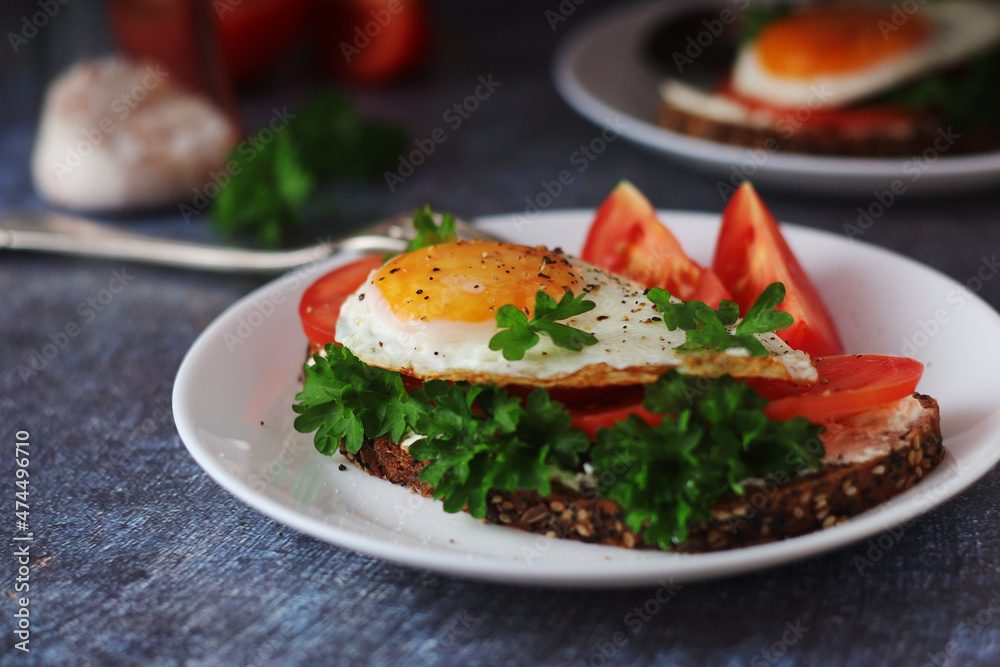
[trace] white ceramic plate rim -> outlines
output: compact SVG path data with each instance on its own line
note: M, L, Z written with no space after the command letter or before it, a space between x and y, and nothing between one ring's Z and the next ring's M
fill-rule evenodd
M841 267L848 278L845 290L853 289L851 280L878 280L893 274L901 280L882 289L884 305L903 299L914 308L919 298L905 296L916 283L949 296L959 289L966 299L961 313L951 313L960 326L948 328L914 354L928 365L921 389L940 399L949 460L916 487L884 505L834 528L775 543L717 553L689 555L619 549L544 538L497 526L480 525L465 515L446 515L435 502L413 496L427 505L433 539L459 540L460 547L413 546L409 526L401 526L398 539L375 535L354 517L274 497L263 483L233 461L231 443L248 444L219 431L245 432L258 417L245 408L252 402L277 415L289 414L299 367L292 362L286 367L268 361L267 349L292 350L292 358L304 352L305 340L299 328L297 304L303 290L320 274L351 257L336 257L280 279L253 292L223 312L194 342L178 370L173 395L173 411L179 434L194 460L218 483L248 505L286 525L333 544L400 563L455 575L508 583L587 587L614 587L709 579L773 566L848 545L910 521L967 488L1000 460L1000 397L984 396L965 385L995 379L1000 363L968 354L962 368L943 367L935 355L953 356L952 347L972 349L1000 338L1000 315L957 282L898 254L819 231L788 225L785 236L805 264L828 262L814 277L835 315L854 301L836 292L842 277L829 267ZM490 230L521 242L558 244L573 252L579 245L592 211L556 211L543 214L522 229L508 215L480 221ZM695 259L708 263L718 224L716 215L665 211L660 213ZM340 479L330 472L341 462L313 452L308 435L265 432L257 445L267 457L277 456L276 449L297 443L299 453L327 475L323 493ZM333 491L365 506L368 498L350 497L359 494L400 494L404 490L352 469L353 481ZM220 357L221 342L249 320L255 327L246 355ZM492 545L526 549L537 547L539 539L553 544L528 561L491 551ZM887 323L871 322L871 312L862 308L846 315L876 333ZM281 293L283 302L259 323L252 317L270 297ZM893 342L888 337L866 351L892 353ZM970 413L954 403L975 404Z
M612 128L631 141L662 154L681 159L713 173L728 176L732 165L740 165L748 159L748 149L687 136L659 127L652 113L644 115L621 108L609 102L588 83L586 75L577 70L581 59L599 49L617 56L635 53L636 57L624 59L629 64L620 77L605 80L629 86L640 69L649 71L648 78L657 79L651 66L643 65L638 54L644 36L656 21L689 8L733 6L714 0L674 0L668 3L657 1L617 8L582 25L561 44L554 59L553 76L557 91L574 110L597 125ZM903 171L911 158L890 159L813 156L789 153L770 155L749 177L760 183L785 187L800 186L827 192L871 192L896 179L901 179L908 185L913 174ZM941 156L919 178L920 191L925 193L977 187L1000 180L1000 151L975 155ZM649 88L649 97L655 101L657 94L653 83ZM626 120L624 124L613 120L620 117Z

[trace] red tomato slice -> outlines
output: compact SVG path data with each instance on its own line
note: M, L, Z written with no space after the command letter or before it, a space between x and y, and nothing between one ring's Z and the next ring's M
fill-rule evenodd
M728 292L714 272L701 267L686 255L677 239L657 218L655 211L648 200L630 182L622 181L598 209L581 254L583 260L651 287L661 287L680 299L702 301L715 308L720 300L730 298Z
M337 268L321 277L304 292L299 307L299 313L303 328L315 351L331 342L335 342L334 337L341 306L349 295L361 285L372 271L382 265L382 255L371 255Z
M819 374L819 381L811 386L772 380L750 380L749 384L763 396L772 400L764 411L770 419L785 420L797 416L803 416L815 422L832 420L889 404L913 394L922 375L923 364L911 358L873 354L814 357L813 362Z
M776 333L790 346L816 356L843 354L844 350L834 323L810 280L782 236L777 223L749 182L744 182L733 195L723 213L721 227L712 266L744 314L764 289L773 282L783 282L787 295L779 309L791 314L796 322L792 326Z
M718 89L719 94L728 97L751 110L764 110L781 115L774 125L783 121L793 128L806 127L818 129L832 129L846 132L871 133L905 129L912 126L915 118L926 116L926 112L917 112L897 106L853 106L848 108L826 109L809 109L809 116L804 118L799 107L783 107L742 95L734 90L731 81L727 80Z
M634 414L651 425L657 425L663 420L663 415L647 411L642 405L645 392L644 386L640 385L633 386L599 387L584 389L553 389L549 391L553 399L563 403L572 419L572 426L586 432L591 440L595 440L597 429L608 428ZM530 392L530 388L525 388L524 395Z
M605 406L597 407L587 410L569 409L572 420L572 427L584 430L592 441L596 438L597 429L613 427L616 423L624 420L630 415L635 415L649 424L655 426L662 421L664 415L647 411L640 403L616 405L611 407Z

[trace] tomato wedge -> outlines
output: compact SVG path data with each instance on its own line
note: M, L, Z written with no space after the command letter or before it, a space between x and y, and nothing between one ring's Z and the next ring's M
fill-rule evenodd
M815 422L827 421L873 409L895 402L914 393L923 371L923 364L911 358L873 354L853 354L813 358L820 380L814 385L798 385L793 383L773 380L750 380L749 384L763 396L772 400L763 412L771 419L784 420L797 416L803 416Z
M305 334L309 338L314 351L320 349L330 342L335 342L334 337L341 306L349 295L361 285L372 271L382 265L382 255L371 255L337 268L321 277L308 288L303 295L299 307L299 314Z
M601 205L591 226L581 254L583 260L651 287L661 287L680 299L702 301L716 308L720 300L730 298L727 290L712 270L701 267L687 256L676 238L658 219L654 209L644 195L629 182L623 180Z
M591 440L595 440L597 431L602 428L608 428L625 419L630 415L634 415L654 426L661 422L664 415L648 411L641 405L645 395L644 385L600 387L584 389L553 389L549 391L553 399L562 403L571 417L573 427L585 431ZM522 392L525 396L530 392L530 388L522 388Z
M781 234L777 222L765 206L750 183L745 181L733 195L723 213L721 227L712 266L744 314L763 290L772 282L782 282L786 290L786 297L779 309L791 314L796 322L792 326L776 333L791 347L818 356L843 354L844 350L837 330L818 293Z

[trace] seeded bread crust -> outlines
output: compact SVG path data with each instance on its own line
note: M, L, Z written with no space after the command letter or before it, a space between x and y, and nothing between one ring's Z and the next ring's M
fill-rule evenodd
M944 459L937 401L927 395L913 394L920 405L920 413L905 431L880 433L874 437L881 441L878 453L862 461L847 462L827 461L821 470L788 479L749 483L744 496L729 495L714 507L711 520L695 527L679 550L689 552L715 551L782 539L834 526L912 487ZM485 521L551 537L630 548L648 547L641 537L627 529L622 519L622 508L614 501L599 497L592 487L577 491L555 482L551 493L544 498L532 491L494 492L490 495ZM420 482L418 476L425 464L411 458L399 445L384 437L367 441L356 455L341 451L360 468L373 475L407 487L427 497L434 495L431 486Z
M800 127L792 132L790 126L783 126L783 130L723 122L686 111L666 102L661 102L659 122L662 127L681 134L720 143L772 151L777 146L781 152L852 157L905 157L918 156L933 146L941 128L947 128L948 124L931 117L916 119L902 132L893 135L870 133L851 135L832 132L825 128ZM1000 148L1000 132L994 129L980 128L974 131L963 132L954 145L948 147L948 153L955 154L991 151Z
M685 551L712 551L772 541L831 527L886 501L912 487L939 464L946 457L940 427L939 407L935 399L915 393L923 411L906 431L875 436L886 442L878 455L850 463L827 461L821 470L800 476L783 485L765 482L747 486L745 496L727 498L713 508L711 521L697 528L683 546Z

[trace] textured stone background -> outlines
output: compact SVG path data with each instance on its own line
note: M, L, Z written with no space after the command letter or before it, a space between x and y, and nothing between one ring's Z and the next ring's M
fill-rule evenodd
M169 414L173 378L184 352L211 319L262 281L130 265L135 280L90 322L82 322L77 305L106 287L116 263L3 254L0 259L0 477L3 532L12 535L13 433L31 431L31 519L35 536L31 583L33 633L30 656L13 650L13 599L0 595L0 663L5 665L485 664L592 664L763 665L791 623L804 633L776 664L940 664L949 653L953 664L997 664L1000 653L1000 617L993 615L978 629L965 624L1000 594L1000 472L994 470L967 492L912 524L862 577L852 562L869 549L864 543L766 572L684 587L656 613L638 624L633 611L655 597L656 589L604 591L550 590L478 583L401 567L305 537L243 505L209 479L183 449ZM524 210L524 201L565 168L572 152L598 134L558 98L549 79L552 50L572 29L613 3L588 0L553 32L543 13L559 5L552 2L438 2L438 50L426 77L404 85L354 94L366 109L405 121L419 138L440 125L443 111L473 91L478 77L492 74L503 85L396 193L367 193L373 207L387 212L426 203L467 216ZM901 199L868 233L864 240L904 253L964 283L1000 248L1000 200L995 191L928 201ZM632 179L659 207L719 211L722 205L712 181L620 141L614 144L558 198L558 207L594 207L623 176ZM5 42L0 50L0 209L38 208L25 168L34 128L32 50L15 56ZM838 233L871 198L816 199L791 192L767 194L776 216ZM36 376L23 382L14 369L69 322L79 322L83 331ZM301 98L300 84L278 79L245 98L249 117L265 119L275 99ZM212 238L204 224L166 215L133 223L144 232L191 239ZM35 2L3 3L0 32L11 30ZM2 590L13 589L13 556L4 556ZM990 281L981 295L1000 307L1000 281ZM995 348L969 352L996 356Z

